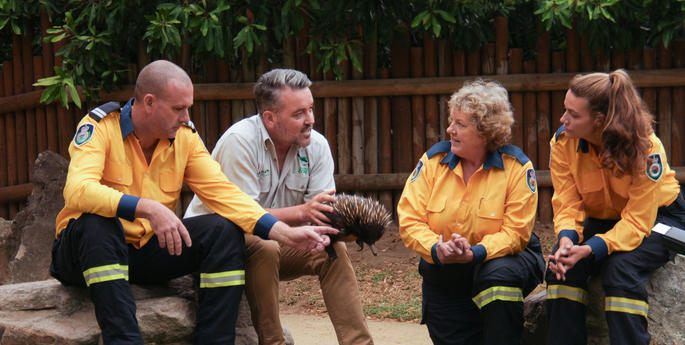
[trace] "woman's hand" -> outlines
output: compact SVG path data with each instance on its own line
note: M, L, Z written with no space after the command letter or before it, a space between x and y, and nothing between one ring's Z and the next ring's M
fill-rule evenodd
M548 257L550 271L554 273L557 279L557 280L566 281L565 273L570 269L575 266L576 263L582 259L589 256L592 252L592 248L587 245L574 245L569 237L562 237L559 242L559 247L556 252Z
M470 245L467 239L457 234L452 234L452 239L446 242L444 242L441 234L436 249L439 261L444 264L461 263L470 263L473 259L473 253L470 249Z

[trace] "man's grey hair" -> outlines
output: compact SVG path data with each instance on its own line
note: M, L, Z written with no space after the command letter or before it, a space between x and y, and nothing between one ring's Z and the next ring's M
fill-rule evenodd
M263 74L257 81L253 89L257 109L260 114L264 111L268 110L273 111L278 111L281 89L289 88L295 90L305 89L310 87L312 83L308 77L303 73L299 71L291 69L275 69Z

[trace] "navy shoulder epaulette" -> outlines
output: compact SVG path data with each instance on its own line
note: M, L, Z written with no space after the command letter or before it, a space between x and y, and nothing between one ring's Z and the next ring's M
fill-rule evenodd
M514 145L506 145L498 149L499 152L515 157L521 165L525 165L530 160L524 152L518 147Z
M450 141L442 141L435 144L427 151L426 150L426 154L429 159L436 155L436 154L441 153L450 152L451 148L451 144Z
M98 122L110 113L116 111L120 109L120 103L114 101L109 102L97 107L93 109L89 112L89 116Z
M191 129L194 133L198 131L196 129L194 125L194 124L190 119L185 125Z
M566 130L565 129L564 125L560 125L562 126L556 131L555 136L554 135L555 140L558 140L558 136L563 132Z

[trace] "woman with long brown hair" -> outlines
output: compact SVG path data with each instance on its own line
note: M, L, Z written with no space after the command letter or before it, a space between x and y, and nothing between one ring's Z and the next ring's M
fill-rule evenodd
M585 314L587 299L587 282L590 275L600 274L605 295L605 312L612 344L648 344L650 339L647 329L647 296L645 285L653 271L665 264L671 255L663 245L661 235L650 232L656 222L681 227L685 222L685 205L675 173L668 165L666 151L652 129L653 119L626 72L620 69L609 73L595 73L576 76L572 80L564 102L565 111L561 119L562 125L551 140L550 168L554 191L552 202L554 213L554 229L559 241L549 258L547 274L547 312L549 324L548 344L586 344Z

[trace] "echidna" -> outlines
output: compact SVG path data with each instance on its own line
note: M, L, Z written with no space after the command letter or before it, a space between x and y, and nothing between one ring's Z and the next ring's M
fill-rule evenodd
M354 240L359 246L359 250L363 250L363 244L366 243L374 255L377 255L373 244L380 239L384 232L392 226L392 216L384 206L377 201L363 196L344 194L337 194L335 202L329 203L333 208L334 212L323 212L331 221L331 226L341 231L336 235L331 235L331 243L338 241L350 241ZM327 246L326 250L331 260L335 260L337 256L332 246Z

